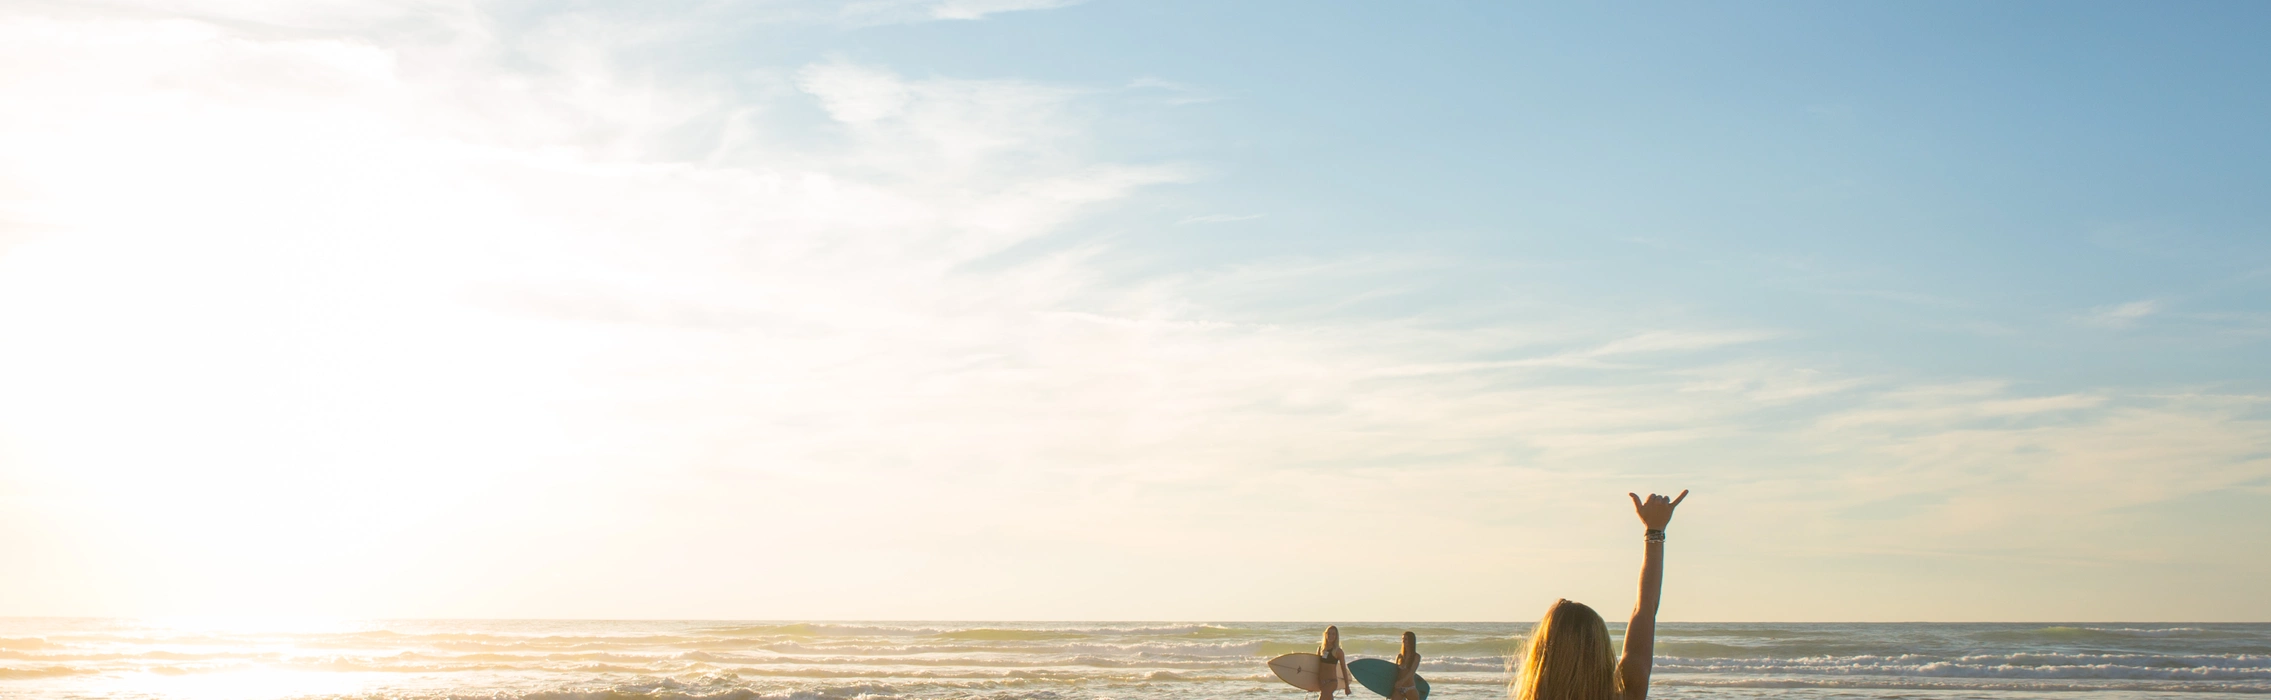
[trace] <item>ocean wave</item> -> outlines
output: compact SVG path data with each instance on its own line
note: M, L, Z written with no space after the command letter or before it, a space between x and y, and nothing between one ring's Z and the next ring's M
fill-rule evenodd
M1092 654L1037 655L927 656L897 656L881 658L870 656L802 656L780 655L756 656L741 654L694 651L675 655L670 658L719 664L746 665L969 666L1023 667L1028 666L1080 666L1106 668L1179 668L1200 669L1250 666L1258 662L1258 657L1206 657L1171 655L1116 656Z
M1918 655L1736 660L1657 657L1656 668L1667 673L1810 675L1851 675L1984 678L2271 681L2271 659L2254 656L2195 656L2189 661L2174 661L2166 658L2138 659L2092 655L2031 654L2027 655L1979 655L1949 660Z
M49 648L50 644L47 640L40 638L0 638L0 650L35 650Z
M801 637L840 636L918 636L935 634L942 631L936 628L818 623L784 623L778 624L739 625L699 628L692 631L699 634L725 636L778 636Z
M928 636L941 639L975 640L986 641L1050 641L1091 637L1095 635L1071 631L1014 629L976 628L970 629L942 631Z
M1387 626L1344 625L1338 627L1344 638L1359 636L1379 636L1397 638L1406 630L1422 637L1471 636L1475 634L1474 630L1440 627L1414 626Z
M2030 653L1982 654L1964 656L1956 660L1968 663L1994 663L2035 666L2119 664L2147 667L2191 668L2196 667L2271 668L2271 655L2254 654L2136 654L2034 652Z
M1508 671L1508 660L1504 658L1485 658L1423 658L1422 667L1425 672L1483 672L1496 673Z
M881 684L855 684L818 688L786 689L751 687L730 676L689 680L667 679L645 679L608 685L595 685L517 692L445 696L453 700L865 700L902 696L910 690L909 686ZM1052 689L1033 690L1021 687L1022 682L1011 682L942 686L951 689L983 692L986 697L1004 700L1056 700L1063 696ZM341 700L402 700L402 694L389 693L347 697Z
M1689 641L1659 641L1656 645L1658 654L1664 656L1695 658L1748 658L1778 655L1773 647L1757 647L1733 645L1711 642Z
M97 670L62 666L47 666L31 668L12 668L0 667L0 680L51 678L79 675L85 675L101 673Z
M824 654L878 656L900 656L922 654L968 654L981 653L1026 654L1040 653L1059 654L1164 655L1200 657L1207 656L1241 657L1272 656L1289 651L1314 651L1315 645L1277 645L1265 642L1200 642L1168 643L1156 642L1108 643L1092 642L1080 643L1025 644L1010 642L943 643L928 641L908 644L829 644L787 643L767 645L757 648L780 654Z
M1207 638L1234 636L1274 636L1282 633L1265 630L1209 624L1180 624L1173 625L1093 626L1058 628L1044 628L1033 630L1087 636L1187 636Z
M1188 636L1206 638L1237 636L1262 636L1280 634L1271 631L1206 624L1112 626L1102 625L1056 627L1003 627L932 625L909 626L836 623L784 623L780 624L738 625L698 628L692 631L697 635L740 637L932 637L948 639L1009 640L1049 640L1088 637L1149 636Z
M1651 680L1651 686L1700 688L1823 689L2056 692L2101 691L2126 691L2156 693L2206 693L2271 694L2271 684L2197 682L2183 683L2120 681L2087 682L1985 679L1872 678L1673 678L1659 677Z
M1520 640L1492 639L1481 641L1457 642L1432 641L1422 638L1420 642L1420 650L1423 655L1487 655L1510 656L1519 648ZM1350 653L1360 655L1392 657L1400 652L1400 640L1372 639L1344 639L1341 647ZM1272 656L1288 653L1316 651L1316 642L1302 643L1267 641L1258 643L1255 655Z
M203 653L163 651L84 651L65 649L57 651L41 653L0 652L0 659L48 661L92 662L120 660L209 661L243 659L252 656L240 651L218 651Z
M2217 636L2217 631L2199 627L2173 627L2157 628L2054 625L2027 629L1996 629L1977 632L1975 636L1980 639L1996 641L2027 642L2075 642L2203 636Z
M2155 636L2188 635L2203 634L2209 631L2202 628L2192 627L2158 628L2111 628L2089 627L2085 629L2092 631L2128 635Z
M753 700L1068 700L1251 696L1268 691L1295 697L1262 664L1277 653L1314 651L1319 624L1282 623L776 622L681 622L413 621L309 632L216 632L101 621L0 620L0 697L62 689L56 696L104 697L95 689L148 676L151 683L223 683L204 674L270 673L328 683L351 677L374 698L484 700L738 698ZM2254 693L2271 686L2271 625L2109 623L2090 625L1889 624L1671 625L1660 632L1657 679L1668 686L1785 688L2214 691ZM1392 659L1402 630L1418 632L1426 673L1443 700L1501 697L1509 660L1528 625L1507 623L1368 624L1342 625L1344 647L1358 657ZM1857 694L1881 698L1902 695L1890 690Z
M881 656L839 655L788 655L697 650L648 654L604 653L523 654L406 652L378 655L297 655L276 653L179 661L166 665L183 673L241 668L253 664L282 669L414 673L489 672L604 672L677 673L696 668L825 676L917 677L927 673L920 669L1061 669L1084 673L1104 673L1121 669L1203 672L1250 672L1261 667L1262 656L1199 656L1168 654L932 654ZM1502 671L1506 660L1499 656L1430 656L1425 663L1431 671ZM145 667L150 659L121 654L73 656L73 662L88 663L93 656L98 667L110 670L132 670Z
M1785 639L1817 637L1821 632L1810 630L1775 628L1731 628L1717 627L1695 628L1683 628L1675 626L1658 627L1657 634L1658 639L1691 637Z
M899 696L891 693L878 694L870 693L804 691L785 692L750 689L731 689L716 691L658 691L634 688L579 691L544 691L518 695L493 694L474 696L449 696L448 700L874 700ZM989 700L1061 700L1066 696L1054 691L1030 692L997 692L983 694ZM369 700L403 700L397 695L367 696Z

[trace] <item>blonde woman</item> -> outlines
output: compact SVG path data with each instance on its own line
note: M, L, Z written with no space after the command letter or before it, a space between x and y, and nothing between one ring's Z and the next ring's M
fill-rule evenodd
M1636 494L1629 494L1645 527L1645 554L1640 576L1639 597L1627 627L1621 660L1611 651L1610 634L1601 616L1585 605L1564 599L1555 602L1536 626L1516 661L1519 665L1509 693L1516 700L1645 700L1652 663L1654 629L1662 578L1664 532L1676 507L1688 494L1684 489L1675 499L1653 494L1644 501Z

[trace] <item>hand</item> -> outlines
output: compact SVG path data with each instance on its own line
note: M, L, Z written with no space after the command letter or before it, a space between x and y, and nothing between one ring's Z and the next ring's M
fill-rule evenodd
M1636 512L1647 528L1653 530L1664 530L1673 515L1674 510L1689 492L1684 490L1675 498L1668 499L1661 495L1652 494L1644 501L1636 494L1627 494L1632 497Z

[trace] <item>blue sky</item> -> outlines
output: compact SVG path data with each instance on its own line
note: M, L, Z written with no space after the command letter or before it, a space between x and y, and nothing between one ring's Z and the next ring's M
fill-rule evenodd
M1526 265L1504 283L1797 331L1790 345L1866 369L1997 375L2056 388L2136 382L2256 382L2268 236L2253 194L2264 190L2266 97L2251 84L2268 57L2253 46L2267 19L2242 4L2172 10L2107 4L1918 8L1751 3L1729 8L1614 8L1281 6L1264 3L1095 3L969 22L913 23L827 32L757 28L698 55L705 61L798 62L833 59L896 67L917 76L1028 78L1095 89L1096 152L1118 159L1197 161L1207 169L1202 185L1163 192L1064 239L1109 236L1139 272L1292 257L1425 254ZM2152 331L2112 333L2078 320L2141 302ZM1399 314L1440 300L1414 288L1377 306ZM1204 216L1255 218L1212 225L1167 225ZM1489 292L1461 287L1433 291L1458 299Z
M391 3L343 1L18 4L0 12L0 138L0 553L44 573L0 582L0 615L1050 619L1527 619L1557 596L1619 606L1636 556L1625 492L1697 490L1678 523L1667 618L1695 620L2264 620L2271 500L2271 210L2265 207L2271 12L2244 4L1570 6L1161 2ZM1325 531L1329 555L1273 543ZM1423 581L1362 561L1423 561Z
M1186 228L1123 239L1183 262L1395 252L1531 262L1542 267L1527 274L1583 296L1610 297L1804 330L1809 348L1926 372L2017 374L2059 386L2112 381L2255 381L2248 342L2195 342L2251 328L2251 320L2172 319L2156 333L2072 335L2068 317L2140 299L2205 317L2261 309L2266 240L2261 207L2266 97L2251 84L2267 58L2252 46L2266 19L2251 11L2166 13L2130 6L2011 6L1933 9L1752 4L1729 8L1322 8L1098 5L1005 16L978 26L915 24L875 32L842 54L956 74L1012 74L1104 85L1130 74L1203 85L1224 100L1130 116L1129 156L1204 154L1220 178L1170 196L1191 209L1265 214L1234 234Z

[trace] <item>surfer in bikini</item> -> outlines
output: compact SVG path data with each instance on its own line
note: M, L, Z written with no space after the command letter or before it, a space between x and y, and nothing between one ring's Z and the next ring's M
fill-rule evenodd
M1556 601L1533 630L1517 660L1519 667L1508 693L1515 700L1645 700L1652 663L1654 629L1662 578L1664 530L1687 491L1672 499L1653 494L1643 501L1637 494L1629 494L1646 531L1638 601L1626 630L1621 659L1612 652L1609 632L1602 617L1588 606L1564 599Z

